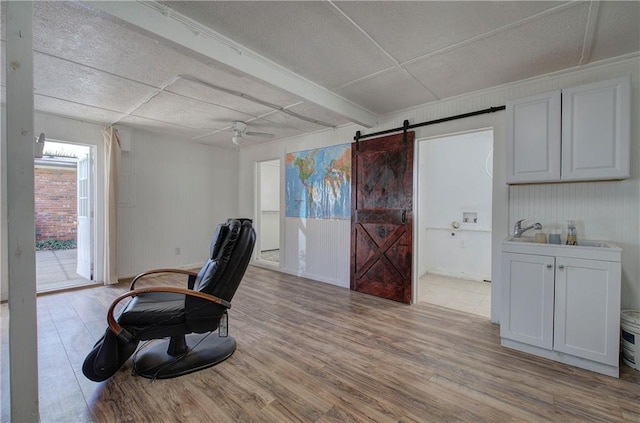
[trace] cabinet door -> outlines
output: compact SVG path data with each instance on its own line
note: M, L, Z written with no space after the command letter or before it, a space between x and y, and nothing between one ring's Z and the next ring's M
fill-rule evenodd
M554 330L554 349L563 352L606 364L617 366L619 357L620 282L621 274L621 263L603 261L556 257L555 323Z
M562 101L562 179L567 181L615 179L629 178L630 134L630 79L626 77L594 83L563 90Z
M553 343L554 261L554 257L523 254L502 253L502 273L503 277L502 294L501 337L552 350Z
M521 183L555 181L560 181L561 121L561 93L558 91L541 95L516 100L507 103L506 107L507 121L507 183Z

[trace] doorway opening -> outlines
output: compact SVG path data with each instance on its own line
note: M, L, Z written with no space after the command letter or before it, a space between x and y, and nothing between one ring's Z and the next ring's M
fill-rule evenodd
M267 264L280 266L280 206L281 202L280 195L280 159L258 162L258 165L258 258L259 260Z
M34 192L36 227L36 289L38 293L55 291L90 284L94 282L94 237L95 169L94 165L95 147L47 140L42 158L34 159L34 173L35 179Z
M484 130L475 132L445 136L419 141L418 221L420 226L418 230L418 300L490 318L491 308L492 189L493 151L493 130Z

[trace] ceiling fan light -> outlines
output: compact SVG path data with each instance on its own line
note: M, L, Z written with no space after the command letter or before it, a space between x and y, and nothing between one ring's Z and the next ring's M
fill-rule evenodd
M242 144L243 140L243 138L241 134L235 134L232 136L232 140L233 144L238 145Z

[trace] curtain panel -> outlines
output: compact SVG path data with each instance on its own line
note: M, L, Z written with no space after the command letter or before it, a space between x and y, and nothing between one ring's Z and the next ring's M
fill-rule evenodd
M105 217L105 226L103 268L103 280L105 285L118 283L117 260L117 220L118 198L118 184L121 152L120 141L116 129L111 126L106 128L102 131L105 144L105 179L104 202L106 210Z

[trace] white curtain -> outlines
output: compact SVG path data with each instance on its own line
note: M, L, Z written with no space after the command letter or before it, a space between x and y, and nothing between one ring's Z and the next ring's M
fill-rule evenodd
M104 284L113 284L118 283L117 262L117 220L118 198L118 184L121 152L120 141L116 129L111 126L103 129L103 136L105 144L105 178L106 184L104 192L105 194L105 199L104 203L106 208L105 223L103 278Z

